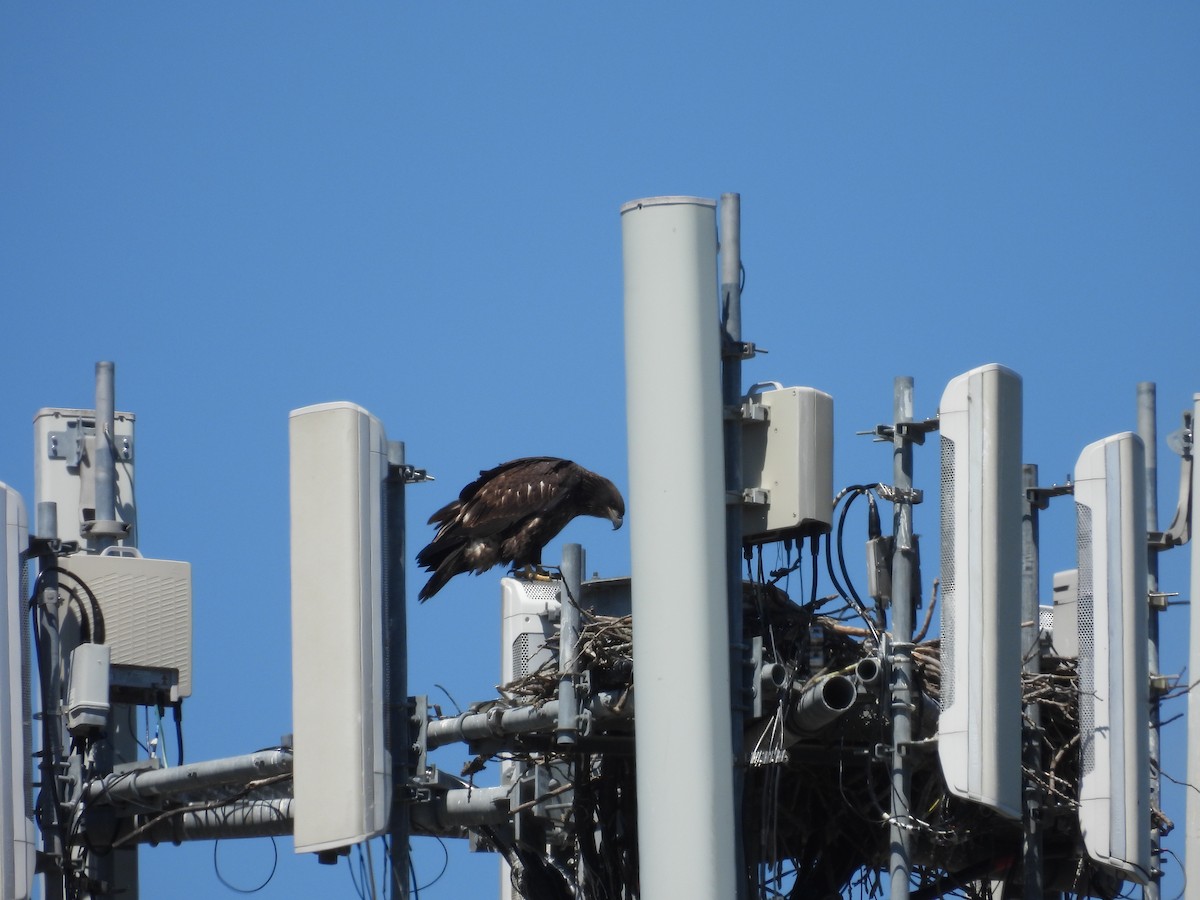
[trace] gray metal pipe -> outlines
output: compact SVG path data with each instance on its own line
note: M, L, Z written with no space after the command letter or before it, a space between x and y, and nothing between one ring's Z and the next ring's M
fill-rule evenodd
M259 800L245 800L210 808L195 809L164 817L133 838L132 843L179 843L184 841L281 836L292 834L294 829L293 797ZM153 813L145 818L153 818Z
M558 693L558 712L556 742L560 745L567 746L577 743L578 715L575 681L580 623L579 601L581 597L582 574L585 567L583 548L578 543L564 545L562 559L562 589L566 595L561 598L560 611L560 675Z
M843 674L833 674L812 680L796 690L796 699L793 705L789 723L795 730L806 733L813 732L829 724L852 708L858 699L858 690L854 680Z
M868 689L873 691L878 688L883 669L881 662L877 657L864 657L855 665L854 672L855 677L859 684Z
M1022 654L1022 669L1025 676L1037 676L1040 672L1040 610L1039 589L1040 567L1039 542L1039 502L1029 493L1038 487L1038 466L1026 463L1021 473L1025 492L1022 521L1022 578L1021 582ZM1025 900L1043 900L1043 845L1041 808L1043 800L1040 787L1036 781L1026 776L1023 780L1023 863ZM1040 705L1036 701L1024 703L1024 712L1029 725L1025 731L1022 749L1025 767L1030 771L1040 771L1041 765Z
M98 526L95 539L96 546L100 549L110 546L115 542L109 531L116 518L116 474L113 441L115 425L115 367L112 361L96 362L95 373L95 421L94 462L95 522Z
M408 783L412 766L407 676L408 662L405 578L406 566L406 509L405 444L399 441L388 441L388 474L385 483L384 603L386 619L385 651L388 707L385 711L391 742L390 759L392 774L389 820L389 836L393 847L406 848L409 840L409 822L402 787ZM390 876L391 894L395 900L408 900L411 884L406 851L391 854Z
M84 792L85 803L96 804L131 802L145 802L218 786L242 784L268 777L291 773L293 758L290 750L272 749L250 754L162 769L112 774L86 784Z
M495 707L484 712L467 713L451 718L430 721L426 734L426 746L429 750L456 742L472 742L548 730L557 726L559 717L559 700L553 700L538 706L524 706L509 708ZM623 692L603 691L593 695L584 707L593 718L607 720L632 717L634 706L631 695L623 696Z
M721 360L722 402L725 412L723 424L724 462L726 500L725 515L726 584L730 670L730 710L732 749L735 758L741 755L745 717L751 702L751 689L747 667L747 648L744 644L741 571L742 555L742 422L739 414L742 401L742 372L740 194L723 193L719 205L719 245L720 291L723 332ZM746 871L741 829L735 829L736 898L748 897L749 886L740 874ZM734 809L741 809L745 768L738 764L733 770Z
M1160 693L1156 688L1159 672L1159 613L1156 596L1159 591L1159 547L1152 543L1148 547L1147 559L1148 627L1148 660L1151 683L1149 716L1150 804L1152 809L1161 808L1160 745ZM1147 529L1149 533L1158 533L1157 489L1157 463L1156 388L1155 382L1140 382L1137 386L1137 433L1144 443ZM1158 900L1160 894L1161 872L1161 835L1158 826L1151 824L1151 882L1143 887L1143 900Z
M909 823L911 774L906 749L912 738L915 699L912 647L913 623L912 589L914 570L913 514L911 499L913 484L913 444L901 428L901 423L913 422L914 400L914 383L911 377L901 376L894 379L894 411L893 478L898 497L895 506L893 531L895 544L892 566L892 624L891 705L892 727L890 856L889 863L891 900L906 900L909 896L909 877L912 865L913 833Z
M426 832L439 834L462 827L506 822L510 819L511 797L514 786L456 788L443 792L435 792L428 802L415 804L410 808L413 825Z

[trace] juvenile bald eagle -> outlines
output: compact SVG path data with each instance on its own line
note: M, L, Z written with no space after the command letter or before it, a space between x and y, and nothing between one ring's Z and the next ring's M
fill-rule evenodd
M542 549L574 518L583 514L611 520L615 529L621 526L625 510L623 498L611 481L569 460L550 457L532 457L513 460L481 473L479 478L463 488L458 498L431 515L429 523L439 526L433 541L416 555L418 564L433 574L418 594L421 602L435 595L454 575L466 572L480 573L502 563L516 568L540 565Z

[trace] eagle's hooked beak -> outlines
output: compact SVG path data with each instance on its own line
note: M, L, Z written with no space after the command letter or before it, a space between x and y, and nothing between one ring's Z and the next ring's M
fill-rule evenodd
M621 528L623 521L623 516L614 509L610 508L608 515L613 524L613 530L617 530Z

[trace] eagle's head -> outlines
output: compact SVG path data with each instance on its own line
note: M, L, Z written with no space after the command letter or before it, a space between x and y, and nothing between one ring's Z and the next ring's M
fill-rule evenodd
M602 518L607 518L612 522L614 531L622 526L625 511L625 507L622 495L611 481L601 476L588 473L593 475L593 479L589 479L587 510L588 514Z

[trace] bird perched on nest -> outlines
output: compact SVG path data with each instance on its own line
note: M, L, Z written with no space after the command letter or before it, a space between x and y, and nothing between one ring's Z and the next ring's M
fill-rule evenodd
M611 520L615 530L621 526L625 510L623 498L611 481L569 460L550 457L528 457L507 462L480 473L480 477L463 488L458 498L437 511L428 520L439 527L433 540L416 555L419 566L433 573L418 595L421 602L433 596L455 575L466 572L478 574L502 563L517 568L540 566L542 549L574 518L583 514Z

